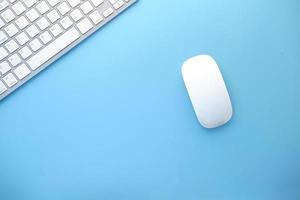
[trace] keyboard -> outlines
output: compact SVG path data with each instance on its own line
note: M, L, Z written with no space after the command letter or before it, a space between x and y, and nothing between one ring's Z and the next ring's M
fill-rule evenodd
M48 66L64 54L123 11L135 2L135 0L0 0L0 101L5 97Z

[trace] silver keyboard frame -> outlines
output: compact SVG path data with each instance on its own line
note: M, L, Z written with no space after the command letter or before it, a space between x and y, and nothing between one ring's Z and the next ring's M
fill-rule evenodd
M41 66L37 69L33 71L26 77L22 80L20 80L17 84L10 88L2 94L0 96L0 101L2 100L17 89L23 85L43 70L49 66L61 57L67 53L76 46L98 30L102 28L104 26L109 22L113 20L114 18L118 16L129 7L131 6L139 0L130 0L130 2L129 2L118 10L116 11L102 22L95 26L93 28L83 35L81 35L79 39L78 39L63 50L46 62Z

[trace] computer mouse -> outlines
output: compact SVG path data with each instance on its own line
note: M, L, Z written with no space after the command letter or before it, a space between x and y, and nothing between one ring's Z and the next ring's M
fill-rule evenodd
M182 69L182 73L184 81L186 87L193 106L195 112L197 117L200 124L206 128L215 128L221 126L225 124L231 119L233 114L233 110L231 100L226 86L222 75L220 71L219 67L216 62L211 56L205 55L199 55L189 59L183 64Z

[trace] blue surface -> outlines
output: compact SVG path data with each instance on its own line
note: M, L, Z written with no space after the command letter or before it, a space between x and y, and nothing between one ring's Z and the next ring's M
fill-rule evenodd
M161 1L141 0L137 4L76 48L20 89L0 103L0 200L100 200L183 200L235 200L248 199L255 200L300 199L300 22L300 2L296 0L244 0L215 0ZM214 56L221 68L232 97L235 112L233 120L227 126L214 130L205 130L198 123L191 106L180 73L181 64L191 56L204 53Z

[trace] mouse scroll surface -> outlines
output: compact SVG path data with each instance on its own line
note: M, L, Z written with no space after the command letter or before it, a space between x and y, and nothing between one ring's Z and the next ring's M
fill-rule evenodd
M217 64L214 59L209 56L205 55L196 56L188 60L183 64L182 71L183 78L196 114L199 121L205 128L215 128L223 125L231 119L232 115L232 106L230 98L224 81L221 73Z

